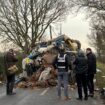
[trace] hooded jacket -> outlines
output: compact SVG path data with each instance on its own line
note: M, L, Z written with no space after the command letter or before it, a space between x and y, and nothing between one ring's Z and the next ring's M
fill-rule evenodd
M87 73L88 67L88 62L86 56L85 57L84 53L78 53L78 54L75 61L74 60L75 68L75 72L76 74L80 74Z

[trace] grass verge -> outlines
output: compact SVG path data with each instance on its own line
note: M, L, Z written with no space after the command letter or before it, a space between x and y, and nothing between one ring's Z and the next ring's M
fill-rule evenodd
M100 88L101 88L105 87L105 77L102 76L105 76L105 64L98 62L97 63L97 67L100 71L101 69L101 72L97 72L96 77L96 82L97 80L96 85Z

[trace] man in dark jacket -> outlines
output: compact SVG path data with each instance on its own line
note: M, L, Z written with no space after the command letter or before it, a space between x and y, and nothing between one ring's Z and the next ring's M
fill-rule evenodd
M69 64L68 60L69 60L67 56L67 54L65 54L65 51L63 45L61 46L63 47L60 47L59 53L54 62L54 66L56 70L57 69L58 83L58 97L61 98L61 90L62 84L63 82L64 90L65 100L71 99L70 98L68 95L68 70Z
M15 74L11 74L8 72L8 68L9 68L16 64L17 60L18 61L16 57L15 58L14 50L12 49L10 49L8 53L7 51L7 53L4 57L5 69L6 69L7 83L7 92L6 90L7 94L7 95L11 95L15 94L13 91L15 79Z
M84 54L83 52L79 52L77 56L75 62L74 60L75 67L76 79L78 90L78 96L80 96L76 99L81 100L82 100L83 97L82 92L82 87L84 91L84 96L85 94L84 99L87 100L88 98L87 84L87 72L88 68L87 59Z
M96 56L93 54L91 49L89 48L86 49L86 50L88 61L88 84L89 92L89 96L93 97L94 95L94 84L93 80L94 78L94 74L96 74Z

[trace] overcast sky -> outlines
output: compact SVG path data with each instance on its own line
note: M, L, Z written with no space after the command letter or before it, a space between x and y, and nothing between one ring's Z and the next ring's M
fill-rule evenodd
M70 36L71 38L79 40L82 44L82 48L86 48L91 46L89 45L88 41L87 34L91 33L90 32L89 20L86 20L86 16L83 14L78 14L77 16L71 15L68 16L66 20L62 23L62 33L64 33Z
M62 22L62 33L68 35L73 39L79 40L81 42L83 50L84 49L91 46L88 44L88 41L87 34L91 33L90 32L89 22L90 21L86 20L85 15L80 13L81 14L76 15L78 16L70 15L68 16L67 19L66 18L64 22ZM57 25L55 29L55 27L54 25L54 30L57 35L59 32L58 33L59 29L59 25ZM48 32L49 34L49 29ZM2 49L1 47L0 50Z
M70 15L65 19L66 20L62 22L62 34L68 35L70 38L75 39L80 41L83 49L86 49L88 47L92 47L89 45L89 41L87 37L87 36L90 32L90 24L89 26L90 22L89 24L89 19L86 19L86 14L82 13L78 13L77 15ZM57 36L57 34L61 32L59 31L60 29L60 23L58 24L55 26L54 25L54 30ZM92 49L94 50L93 47Z

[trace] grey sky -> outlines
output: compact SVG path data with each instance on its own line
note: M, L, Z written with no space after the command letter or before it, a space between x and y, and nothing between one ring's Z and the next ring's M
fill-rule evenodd
M90 29L89 25L89 21L85 19L85 15L83 14L78 14L77 16L71 15L70 14L64 22L62 22L62 33L67 35L72 38L78 40L82 43L82 48L86 49L84 48L89 47L91 46L88 44L87 34L91 33L90 32L89 27ZM57 35L59 32L59 25L56 26L58 27L54 26L54 30ZM49 34L49 30L48 28L48 33L46 34ZM3 50L1 47L0 50Z
M84 14L79 14L76 16L71 16L73 15L68 16L68 18L63 22L62 27L63 32L61 33L64 33L68 35L74 39L80 40L80 41L82 44L82 48L90 47L89 43L88 45L88 41L87 34L91 33L90 32L89 21L87 20L86 19Z

